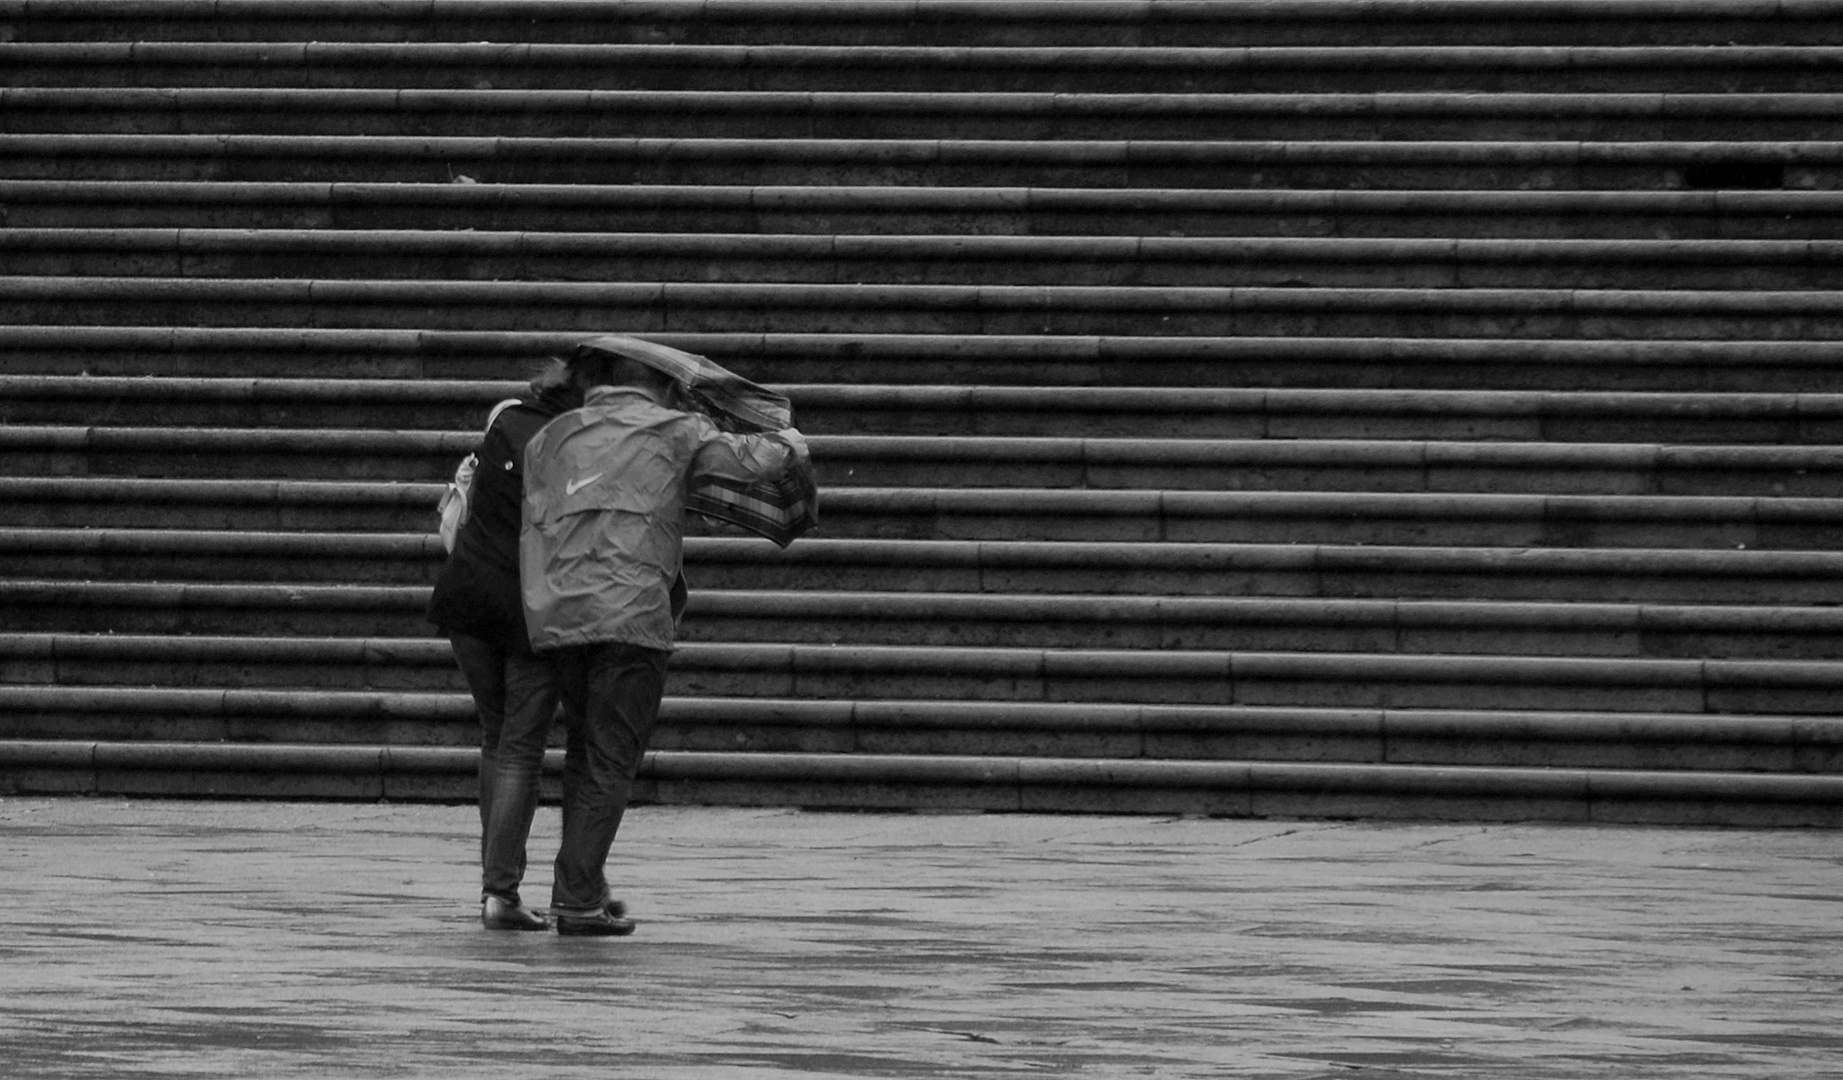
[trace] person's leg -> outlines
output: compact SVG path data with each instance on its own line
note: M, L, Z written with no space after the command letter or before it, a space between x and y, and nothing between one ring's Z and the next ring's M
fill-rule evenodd
M561 807L563 832L570 833L574 808L581 804L581 786L587 773L586 759L587 755L583 719L581 715L581 694L579 690L574 699L568 694L563 695L560 711L566 734L564 763L561 781L563 798ZM617 919L624 918L626 913L625 903L611 898L604 907L610 916Z
M562 778L561 828L564 835L570 834L572 820L581 802L584 781L587 774L586 757L587 753L581 682L576 680L574 694L564 694L561 708L562 720L565 725L565 752ZM575 673L581 673L581 665L576 665Z
M558 698L555 674L550 658L512 652L506 659L506 718L500 736L492 802L482 863L482 894L517 906L524 869L527 839L538 801L543 758Z
M559 929L567 932L570 920L606 920L609 897L604 871L606 860L631 795L633 782L658 715L668 653L618 643L591 647L584 676L584 766L556 859L551 911L559 917Z
M486 828L490 818L492 791L497 768L497 756L505 712L505 651L494 643L456 631L449 638L454 657L471 694L481 729L480 757L477 774L477 795L481 827L481 853L484 860Z

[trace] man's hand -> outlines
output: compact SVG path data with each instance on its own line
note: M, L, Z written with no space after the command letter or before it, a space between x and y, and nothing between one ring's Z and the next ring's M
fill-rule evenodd
M785 441L793 451L797 462L803 463L810 462L810 451L805 438L797 428L788 428L775 432L776 436Z

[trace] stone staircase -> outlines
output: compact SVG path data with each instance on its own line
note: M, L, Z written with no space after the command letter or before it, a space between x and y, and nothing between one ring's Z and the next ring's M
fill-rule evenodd
M649 800L859 807L1796 824L1843 824L1843 140L1843 0L1055 0L456 0L186 0L116 4L0 2L0 791L456 800L472 793L472 708L421 610L441 556L432 510L443 481L527 363L587 333L630 331L701 353L788 392L820 466L823 528L785 551L709 527L687 544L693 603L640 794Z

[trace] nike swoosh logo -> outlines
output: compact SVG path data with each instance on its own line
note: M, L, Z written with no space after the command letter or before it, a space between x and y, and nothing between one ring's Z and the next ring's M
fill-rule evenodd
M579 480L571 481L566 484L566 496L572 496L582 489L598 480L604 476L605 472L596 474Z

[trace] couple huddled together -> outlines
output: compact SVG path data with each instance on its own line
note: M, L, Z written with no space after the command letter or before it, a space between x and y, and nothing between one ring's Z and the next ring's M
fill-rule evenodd
M544 754L559 704L566 724L561 834L549 913L561 935L619 936L634 931L623 902L611 896L604 868L661 706L668 658L687 594L681 570L685 516L692 511L740 525L784 545L816 521L816 493L805 440L793 426L786 399L694 355L632 337L604 335L582 341L568 357L552 360L519 399L501 403L490 418L466 493L466 513L434 589L427 617L448 636L483 728L479 773L483 926L498 930L548 930L551 920L520 901L527 840L537 805Z

